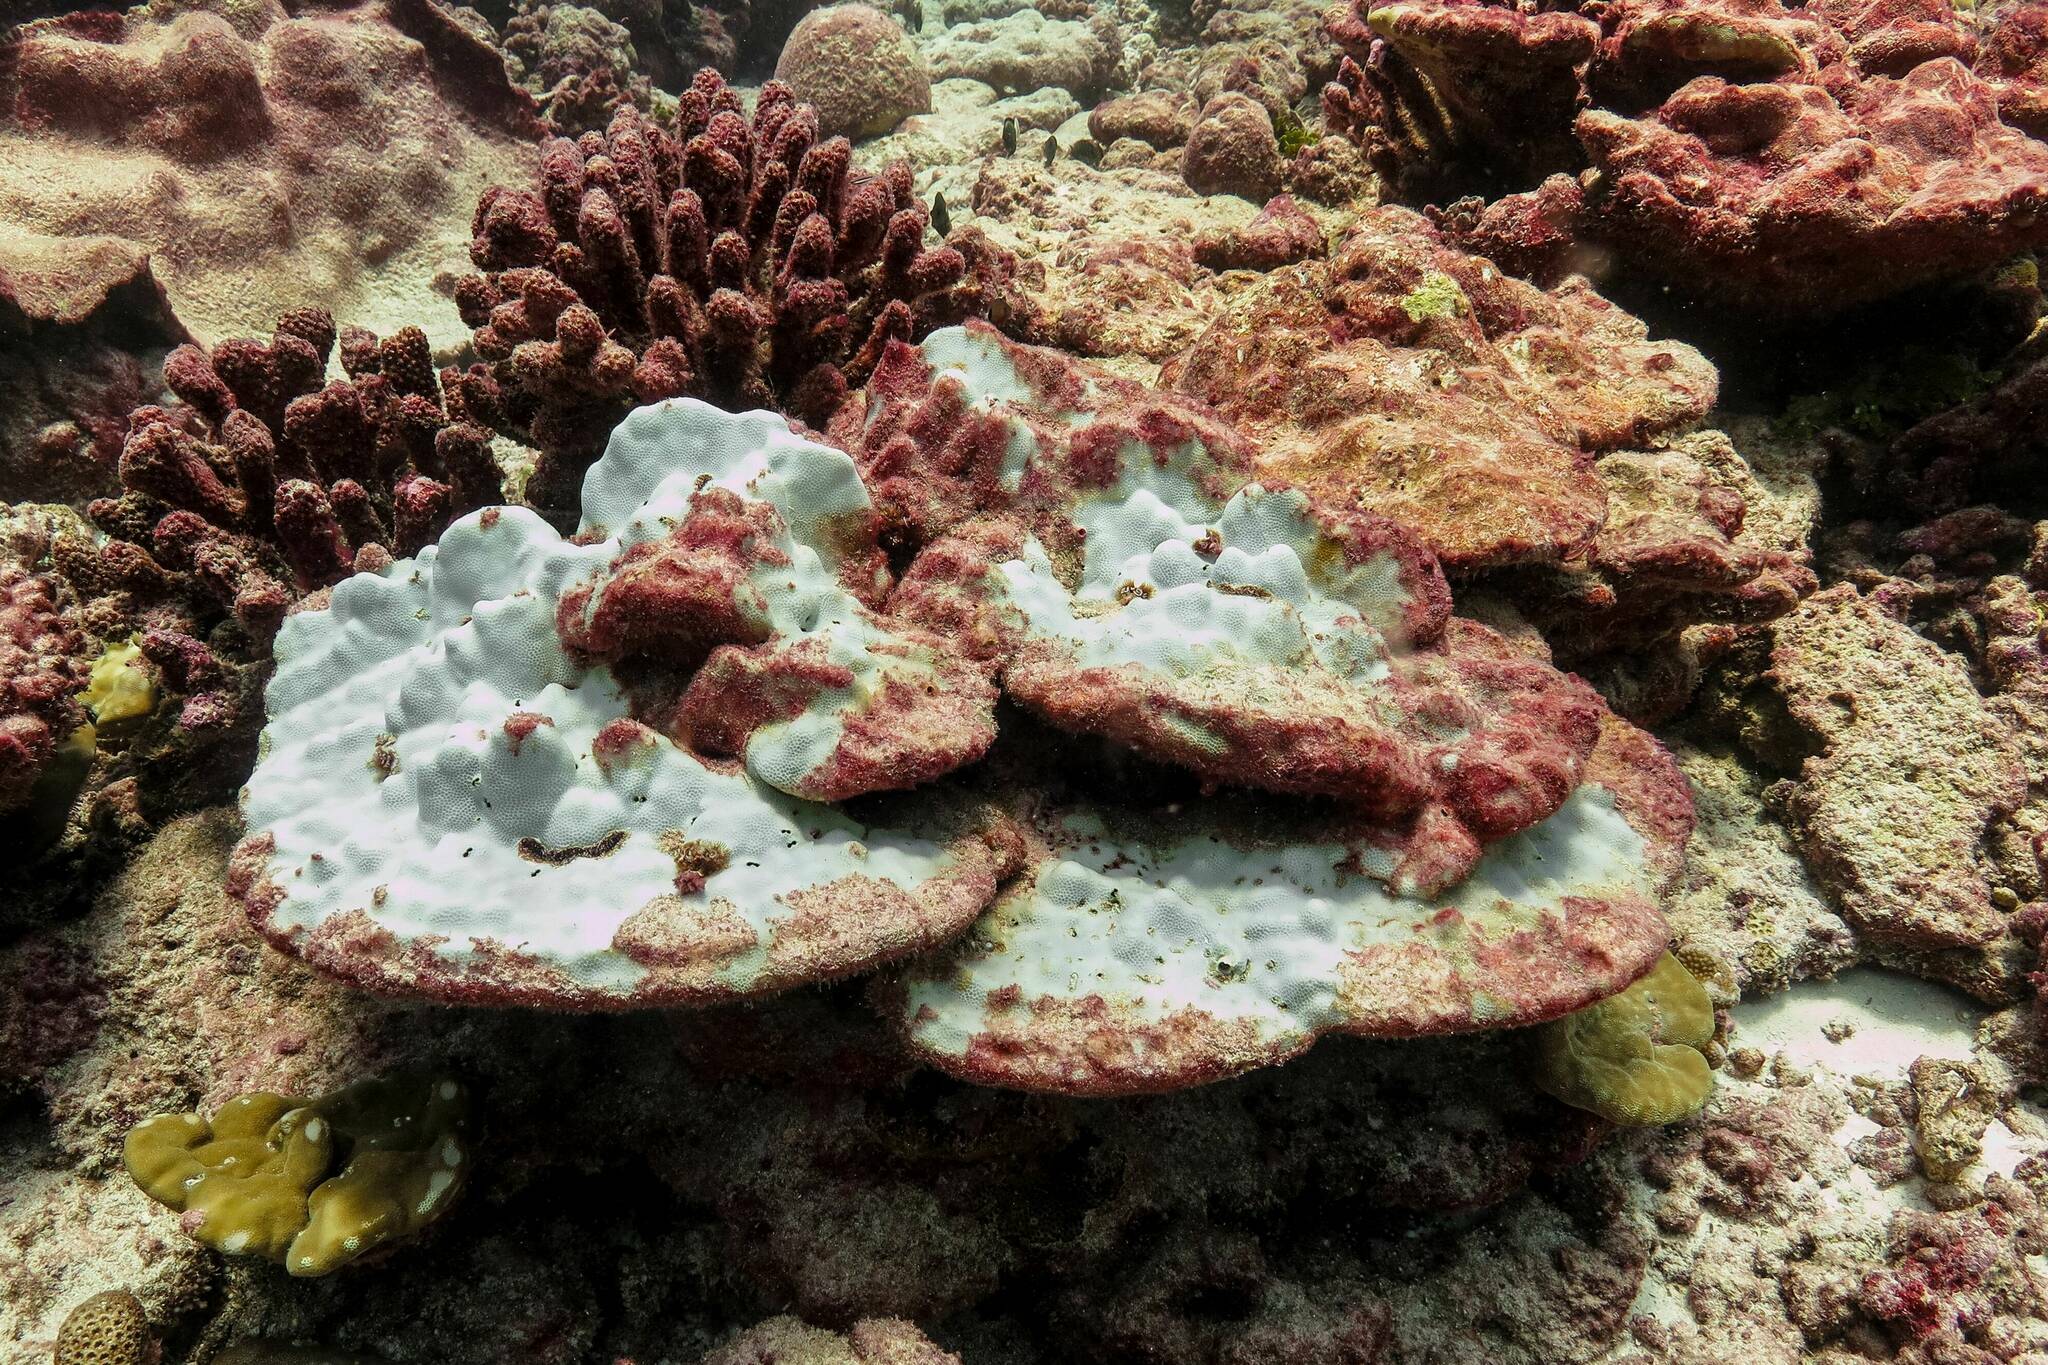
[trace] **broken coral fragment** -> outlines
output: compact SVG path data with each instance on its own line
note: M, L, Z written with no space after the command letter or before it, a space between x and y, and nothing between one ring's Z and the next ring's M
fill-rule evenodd
M733 415L687 399L635 412L586 479L586 535L570 542L525 508L490 509L465 517L417 557L339 583L326 608L295 613L280 631L265 754L245 792L248 829L232 884L270 941L332 974L380 989L465 1002L599 1009L728 999L858 971L951 938L987 903L1008 863L999 841L970 830L971 810L843 813L785 792L833 793L966 760L987 719L917 702L897 728L886 710L926 667L943 668L931 639L896 633L861 602L879 586L866 494L847 456L800 440L772 413ZM678 711L694 731L716 726L743 763L685 748L672 728ZM723 646L707 665L677 698L688 660ZM663 605L703 604L703 620L677 619ZM822 668L784 667L808 649ZM636 581L633 569L653 559L662 570Z
M320 1276L434 1222L452 1205L468 1175L468 1094L455 1080L423 1076L371 1078L310 1102L262 1092L239 1096L222 1107L210 1122L195 1113L161 1115L138 1124L124 1140L124 1161L132 1178L153 1199L180 1213L180 1228L215 1250L276 1260L295 1276Z
M1617 995L1545 1025L1538 1035L1537 1081L1542 1088L1564 1102L1598 1114L1612 1122L1632 1126L1658 1126L1698 1114L1712 1091L1713 1077L1701 1049L1714 1037L1713 1007L1704 986L1668 951L1645 976Z
M1682 775L1654 739L1611 717L1582 784L1549 819L1490 846L1461 884L1430 894L1401 889L1394 871L1441 835L1424 821L1405 828L1225 797L1146 811L1046 800L1034 821L1026 868L956 947L921 961L877 993L915 1053L939 1068L976 1082L1091 1096L1169 1090L1288 1060L1328 1032L1392 1038L1514 1027L1552 1018L1612 994L1650 968L1669 937L1657 901L1677 874L1692 815Z

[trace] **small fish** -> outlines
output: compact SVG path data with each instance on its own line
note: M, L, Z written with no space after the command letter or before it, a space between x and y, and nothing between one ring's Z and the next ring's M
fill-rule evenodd
M907 11L908 27L913 34L917 34L923 31L925 20L921 0L916 0Z
M1048 134L1045 141L1043 155L1044 165L1048 168L1053 166L1059 154L1059 147L1055 136Z
M1083 138L1076 141L1068 150L1072 157L1091 167L1098 167L1103 157L1103 149L1091 139Z
M1014 117L1006 117L1002 124L1002 145L1005 156L1015 155L1017 148L1017 124Z
M943 193L937 192L932 202L930 216L932 226L942 239L950 235L950 216Z

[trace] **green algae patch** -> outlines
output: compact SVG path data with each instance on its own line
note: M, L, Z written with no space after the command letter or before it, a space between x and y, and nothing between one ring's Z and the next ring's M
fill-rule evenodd
M1705 988L1667 951L1647 975L1616 996L1542 1026L1538 1031L1537 1083L1543 1090L1564 1102L1625 1126L1656 1126L1681 1120L1700 1112L1712 1090L1712 1074L1701 1051L1714 1033L1713 1007Z
M1432 271L1425 275L1420 283L1400 299L1400 305L1411 321L1417 323L1460 316L1469 309L1469 302L1459 284L1448 274Z
M124 1140L124 1161L131 1176L149 1197L180 1213L182 1230L216 1251L275 1260L295 1276L320 1276L432 1223L452 1205L466 1179L468 1163L468 1102L463 1086L448 1078L402 1075L368 1080L311 1101L258 1092L231 1100L209 1121L194 1113L161 1115L138 1124Z

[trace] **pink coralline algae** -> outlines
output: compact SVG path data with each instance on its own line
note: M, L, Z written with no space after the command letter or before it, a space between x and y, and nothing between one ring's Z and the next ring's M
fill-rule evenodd
M1555 176L1535 192L1541 209L1496 204L1485 225L1495 237L1512 241L1514 227L1575 220L1584 234L1687 292L1786 317L1822 315L1921 284L1961 277L2048 242L2048 147L2022 129L2038 89L2038 20L2006 16L1985 46L1942 0L1783 6L1776 0L1648 0L1530 13L1481 0L1412 0L1374 7L1360 0L1332 15L1333 32L1354 56L1325 96L1332 124L1353 130L1386 173L1407 183L1439 185L1485 171L1510 188L1587 164L1590 176Z
M1007 266L978 233L961 228L951 245L926 247L927 213L913 195L907 166L870 176L854 173L846 140L819 141L816 115L778 82L764 87L750 124L737 94L707 69L683 96L672 131L623 108L605 132L546 144L537 190L491 189L477 206L471 255L482 274L462 279L456 298L486 366L464 385L490 376L504 391L496 422L542 451L526 496L537 508L568 515L579 479L615 424L633 404L689 394L732 407L777 407L801 419L821 421L873 365L883 344L996 309Z
M93 644L60 609L61 585L48 576L28 573L15 563L0 561L0 814L19 808L28 800L39 776L55 756L59 745L86 720L77 695L85 685Z
M1049 624L1022 592L1002 589L1002 565L1029 562L1035 545L1060 560L1123 544L1090 506L1145 492L1148 463L1205 490L1221 513L1229 494L1255 478L1251 446L1193 404L1066 366L1054 353L1002 345L988 330L968 333L1013 369L1026 389L996 410L978 409L949 367L960 360L893 347L868 388L831 426L854 451L893 531L922 549L891 599L897 613L933 627L997 667L1007 696L1063 731L1103 736L1140 754L1187 768L1208 781L1345 799L1386 818L1417 817L1438 832L1438 846L1415 863L1423 880L1456 880L1481 841L1510 835L1550 815L1572 788L1597 735L1601 705L1589 690L1539 663L1502 656L1476 628L1448 623L1449 591L1433 558L1411 533L1376 515L1334 504L1302 513L1342 560L1329 573L1384 574L1353 605L1405 655L1394 687L1375 697L1301 661L1257 662L1191 675L1148 661L1143 645L1122 657ZM1193 551L1228 564L1226 532L1214 530ZM1262 516L1285 518L1295 511L1277 485ZM1446 725L1465 737L1447 747L1430 737ZM1031 452L1021 472L1012 464L1019 446Z

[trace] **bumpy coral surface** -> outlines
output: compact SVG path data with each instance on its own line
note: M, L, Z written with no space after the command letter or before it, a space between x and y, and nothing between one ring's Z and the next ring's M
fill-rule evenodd
M771 414L732 415L679 399L631 417L586 482L586 536L566 541L526 508L493 508L464 518L417 557L341 582L325 607L289 617L279 635L266 754L246 792L249 830L236 882L266 936L327 970L368 984L452 999L577 1007L713 1000L855 971L952 936L984 905L1011 856L988 838L928 814L867 824L784 791L843 793L904 782L894 757L923 741L924 778L976 755L990 725L927 693L948 662L926 639L892 634L867 611L883 573L867 495L847 456L797 439ZM649 679L651 697L600 661L647 657L696 674L684 692ZM671 725L692 736L714 731L711 757L676 742Z
M218 1251L277 1261L295 1276L319 1276L419 1231L444 1215L460 1195L469 1175L468 1096L460 1083L446 1077L406 1076L367 1080L311 1101L264 1093L238 1096L209 1119L190 1112L145 1119L124 1140L123 1159L130 1175L151 1198L180 1213L179 1228Z
M1356 0L1331 12L1332 33L1351 55L1324 97L1330 123L1352 130L1386 174L1414 185L1486 182L1503 189L1530 188L1543 173L1590 166L1591 176L1548 180L1531 204L1499 204L1490 213L1497 231L1531 250L1566 222L1687 292L1782 316L1825 315L1926 282L1955 279L2048 241L2048 147L2024 130L2037 83L2038 41L2023 4L1995 23L1977 73L1980 39L1951 6L1935 1L1787 6L1776 0L1643 0L1525 9L1484 0Z
M0 217L51 236L73 239L116 238L144 251L183 323L206 342L263 328L283 309L325 305L383 331L418 322L438 344L462 335L455 313L431 288L435 275L461 268L467 210L485 184L525 174L539 129L531 100L508 83L496 55L429 0L367 0L339 5L291 6L267 0L252 4L144 5L121 15L67 15L26 26L13 41L0 87Z
M1558 560L1580 554L1605 522L1607 498L1590 456L1696 420L1712 405L1718 384L1712 367L1689 345L1648 339L1644 325L1576 279L1546 292L1502 274L1489 260L1457 251L1416 215L1390 207L1372 212L1336 246L1330 264L1277 274L1266 289L1219 319L1163 372L1166 382L1211 404L1261 442L1260 469L1339 502L1355 503L1414 527L1454 571Z
M817 113L820 132L826 136L865 137L890 132L907 116L930 111L930 81L923 58L895 19L868 4L843 4L812 11L792 31L777 60L775 76Z
M970 239L956 246L926 246L927 215L902 168L877 176L856 173L844 139L819 140L818 116L778 82L764 88L749 123L736 93L708 69L682 97L673 131L623 108L605 133L546 144L537 191L492 188L477 205L471 256L483 274L462 280L456 296L504 400L499 422L543 452L526 498L571 522L577 482L615 423L636 403L689 394L733 407L775 407L819 421L871 367L882 345L985 310L985 260Z
M86 685L92 643L60 610L61 585L49 576L30 573L17 562L0 560L0 812L12 811L28 801L40 776L56 755L59 745L87 719L77 697Z

